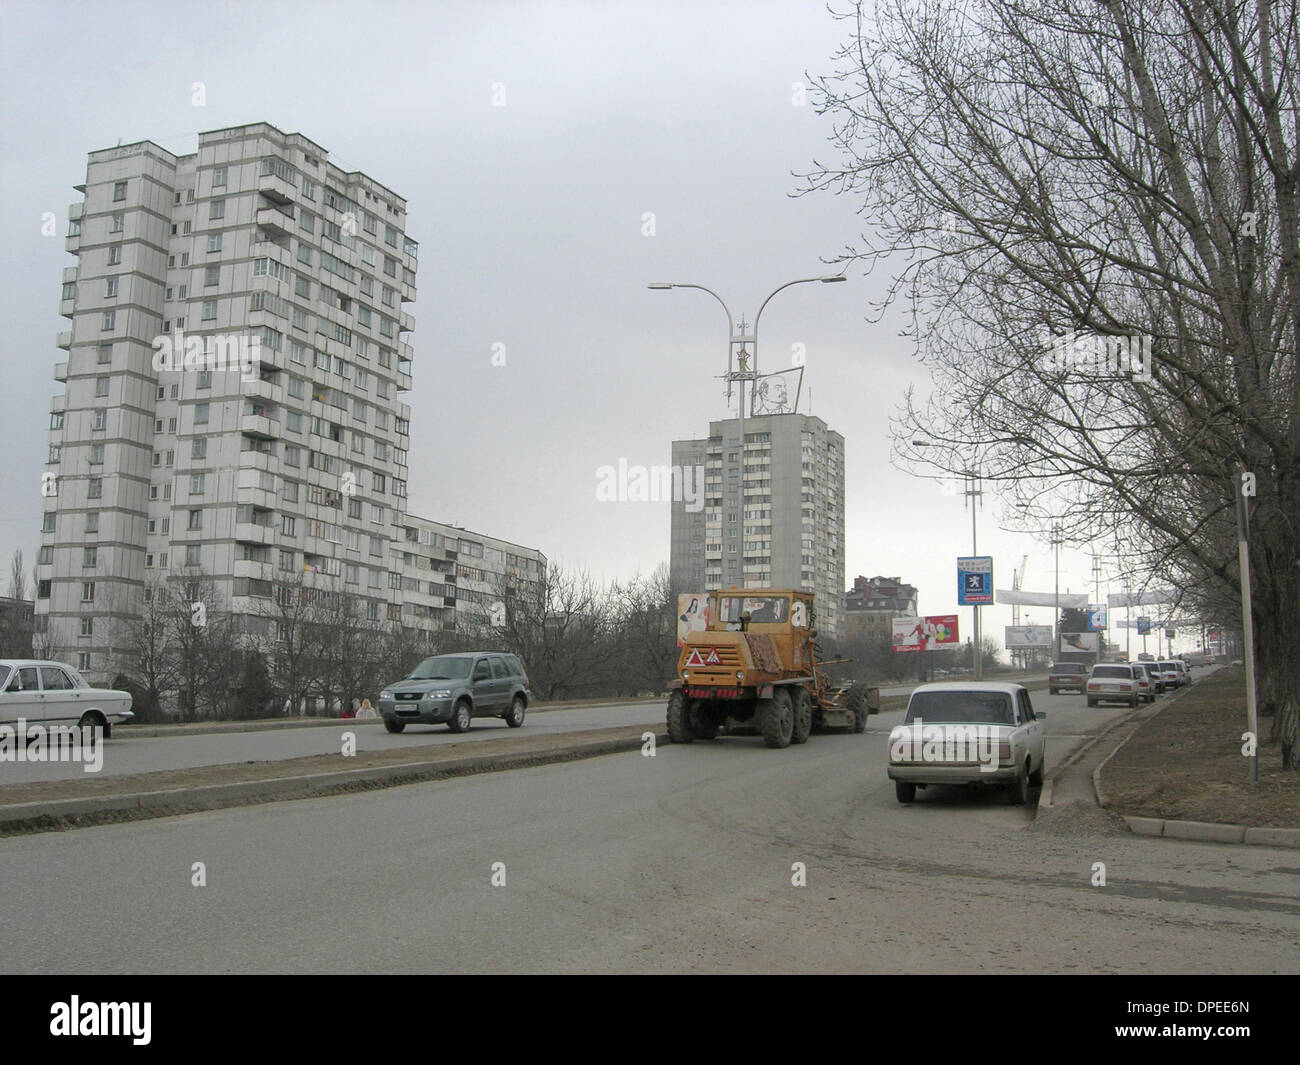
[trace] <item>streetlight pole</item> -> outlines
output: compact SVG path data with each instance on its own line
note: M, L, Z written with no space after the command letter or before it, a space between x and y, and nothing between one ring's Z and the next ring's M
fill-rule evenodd
M733 318L728 306L717 293L701 284L651 282L646 286L652 290L666 290L676 288L692 288L704 291L712 296L721 304L728 318L728 365L725 377L728 383L727 398L731 398L731 384L734 380L739 385L738 408L739 440L738 445L739 472L738 477L740 519L737 523L741 531L739 552L741 587L745 584L743 522L745 505L745 483L744 382L757 380L758 326L763 311L774 296L781 291L794 285L814 282L833 283L848 280L844 274L793 280L779 286L762 301L753 326L753 367L740 359L745 356L744 346L747 341L743 315L738 336ZM741 369L733 370L733 346L740 344L740 355L736 358Z
M963 473L967 483L964 494L970 504L972 523L972 556L978 556L976 517L977 501L982 503L982 490L978 488L979 480L978 468ZM974 615L974 680L979 681L983 679L982 653L981 606L976 603L973 607Z
M1054 565L1055 575L1054 602L1054 657L1060 653L1060 617L1059 594L1059 549L1061 541L1060 536L1060 523L1054 522L1052 526L1052 539L1055 561Z

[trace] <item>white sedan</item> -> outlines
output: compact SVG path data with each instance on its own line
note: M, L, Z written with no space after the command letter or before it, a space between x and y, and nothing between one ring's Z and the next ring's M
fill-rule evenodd
M0 660L0 725L15 725L21 718L29 724L75 723L83 727L102 727L105 739L110 736L113 725L130 721L133 717L131 696L128 692L91 687L75 669L63 663L44 660Z
M904 723L891 731L888 777L895 781L896 795L901 803L912 803L916 789L933 784L992 784L1005 787L1012 804L1022 805L1028 801L1030 787L1042 785L1045 761L1044 713L1034 712L1028 691L1022 685L1001 683L953 682L921 685L911 695Z

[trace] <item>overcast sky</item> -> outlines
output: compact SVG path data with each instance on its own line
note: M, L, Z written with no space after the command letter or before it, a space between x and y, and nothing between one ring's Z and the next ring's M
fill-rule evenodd
M750 320L767 294L788 280L834 272L824 264L869 224L850 199L823 194L794 199L798 172L831 155L828 121L798 99L806 72L823 74L848 27L808 0L721 2L317 2L25 4L3 0L0 159L5 387L0 402L3 590L13 549L36 556L48 419L58 331L69 327L58 311L67 211L91 150L148 139L177 154L196 151L199 131L261 121L310 137L346 169L360 169L408 199L408 233L421 243L414 345L410 511L520 543L605 579L649 572L669 555L669 504L597 502L596 469L605 464L668 464L673 438L706 435L709 420L725 417L726 321L718 304L701 291L648 291L650 280L708 285ZM970 521L960 498L889 465L888 419L909 383L925 389L926 378L894 318L872 325L866 315L884 280L850 267L847 284L797 286L776 296L762 318L762 369L789 362L796 343L807 353L804 405L846 437L846 574L898 576L919 586L922 613L956 612L955 557L970 551ZM994 555L997 586L1029 555L1027 589L1051 591L1054 559L1046 543L997 528L1004 508L990 495L980 516L979 550ZM1085 552L1061 552L1061 589L1092 590L1091 561ZM1000 636L1010 608L985 610L986 632ZM41 216L49 210L59 217L57 237L41 237ZM1050 609L1030 610L1025 620L1049 624ZM192 104L194 82L203 82L206 106ZM494 345L504 345L505 366L493 366Z

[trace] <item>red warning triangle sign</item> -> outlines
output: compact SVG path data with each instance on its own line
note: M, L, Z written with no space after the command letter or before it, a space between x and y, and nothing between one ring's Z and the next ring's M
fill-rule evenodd
M688 657L686 664L688 666L704 666L705 662L698 649L694 649Z

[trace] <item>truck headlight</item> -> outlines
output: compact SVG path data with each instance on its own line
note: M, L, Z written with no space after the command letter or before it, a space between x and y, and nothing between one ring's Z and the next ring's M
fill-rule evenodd
M390 700L393 698L393 694L390 690L385 690L380 692L379 698L382 700Z
M684 680L689 679L689 670L682 670L682 676Z
M433 690L426 692L424 697L427 699L434 699L449 698L452 692L448 689L443 689L441 690Z
M736 676L738 682L743 682L745 674L743 670L737 671Z

